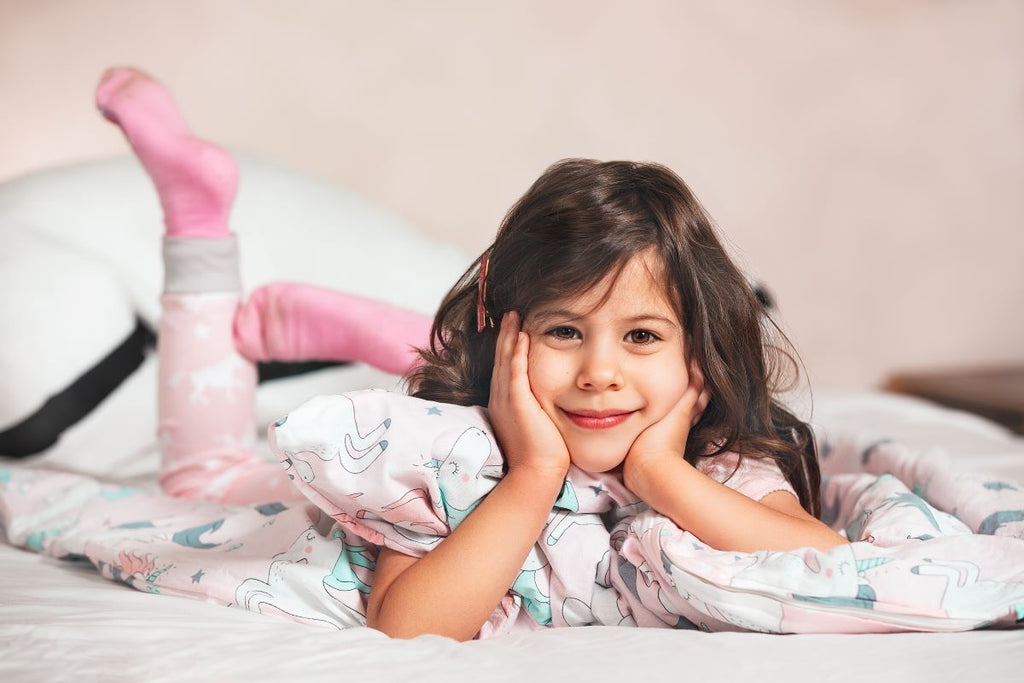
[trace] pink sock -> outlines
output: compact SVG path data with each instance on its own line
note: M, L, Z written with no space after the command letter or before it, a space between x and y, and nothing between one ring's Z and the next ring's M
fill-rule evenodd
M104 73L96 90L96 104L105 117L120 127L138 158L155 184L163 209L167 234L172 237L219 238L228 236L228 217L237 187L237 164L225 150L193 136L169 92L159 83L143 73L130 68L113 68Z
M363 362L393 374L403 374L420 361L414 348L427 346L432 320L427 316L362 297L306 285L290 283L275 283L255 289L247 301L239 307L234 323L235 344L241 353L253 361L341 360Z

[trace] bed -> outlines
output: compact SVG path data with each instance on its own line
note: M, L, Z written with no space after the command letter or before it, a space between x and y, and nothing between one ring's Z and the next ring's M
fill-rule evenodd
M334 630L170 596L153 596L104 579L87 562L58 560L0 543L0 677L4 680L230 680L282 678L320 681L358 674L385 680L414 676L422 680L624 679L798 680L941 680L1015 677L1024 665L1024 630L998 629L953 633L770 635L608 627L546 630L460 644L436 636L396 642L365 628ZM130 159L116 159L49 171L0 185L0 233L11 247L0 259L0 277L4 290L30 294L4 299L0 319L5 328L0 368L9 379L0 407L0 442L8 449L2 463L74 472L124 484L146 482L156 470L155 415L155 360L151 349L159 282L157 206L143 176ZM250 286L275 279L301 280L370 295L429 312L469 260L464 254L429 240L380 209L354 196L262 161L244 158L242 188L234 227L243 243L243 276ZM1009 481L1024 481L1024 440L993 423L918 400L886 393L818 393L791 397L792 404L811 419L817 432L851 431L866 441L898 440L925 454L944 452L956 464ZM263 368L258 413L265 426L311 395L368 387L395 389L397 378L357 365ZM64 396L63 410L38 417L54 396ZM78 379L102 379L103 391L85 392ZM313 241L323 246L313 258L295 246ZM51 427L13 432L33 418ZM378 265L385 259L395 267L383 274Z

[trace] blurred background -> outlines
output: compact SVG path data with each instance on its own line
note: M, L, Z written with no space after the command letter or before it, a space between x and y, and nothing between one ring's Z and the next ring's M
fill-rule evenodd
M571 156L665 162L686 180L712 214L741 264L774 293L782 323L801 355L813 387L832 389L876 388L892 370L996 366L1024 362L1024 1L1000 0L641 1L391 2L228 0L0 0L0 182L55 165L126 153L125 141L92 108L93 89L104 67L137 65L168 84L197 134L352 189L387 208L427 234L476 255L489 243L505 211L551 161Z

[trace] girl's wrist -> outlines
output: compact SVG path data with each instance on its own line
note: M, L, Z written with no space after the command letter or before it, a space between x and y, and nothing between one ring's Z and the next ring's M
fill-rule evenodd
M679 454L675 453L669 453L662 455L645 455L641 457L629 458L625 461L623 469L623 480L627 488L653 507L657 507L652 499L657 497L658 483L664 480L671 470L678 475L685 476L690 473L685 470L697 471Z
M502 480L524 488L546 498L550 494L553 501L557 497L563 487L567 471L551 467L538 467L530 465L511 466Z

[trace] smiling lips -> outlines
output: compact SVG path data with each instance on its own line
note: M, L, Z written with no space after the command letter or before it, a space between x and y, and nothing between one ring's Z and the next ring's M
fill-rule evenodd
M580 427L586 429L605 429L617 426L627 420L635 411L608 410L600 411L584 410L571 412L566 410L561 411L566 415L571 422Z

